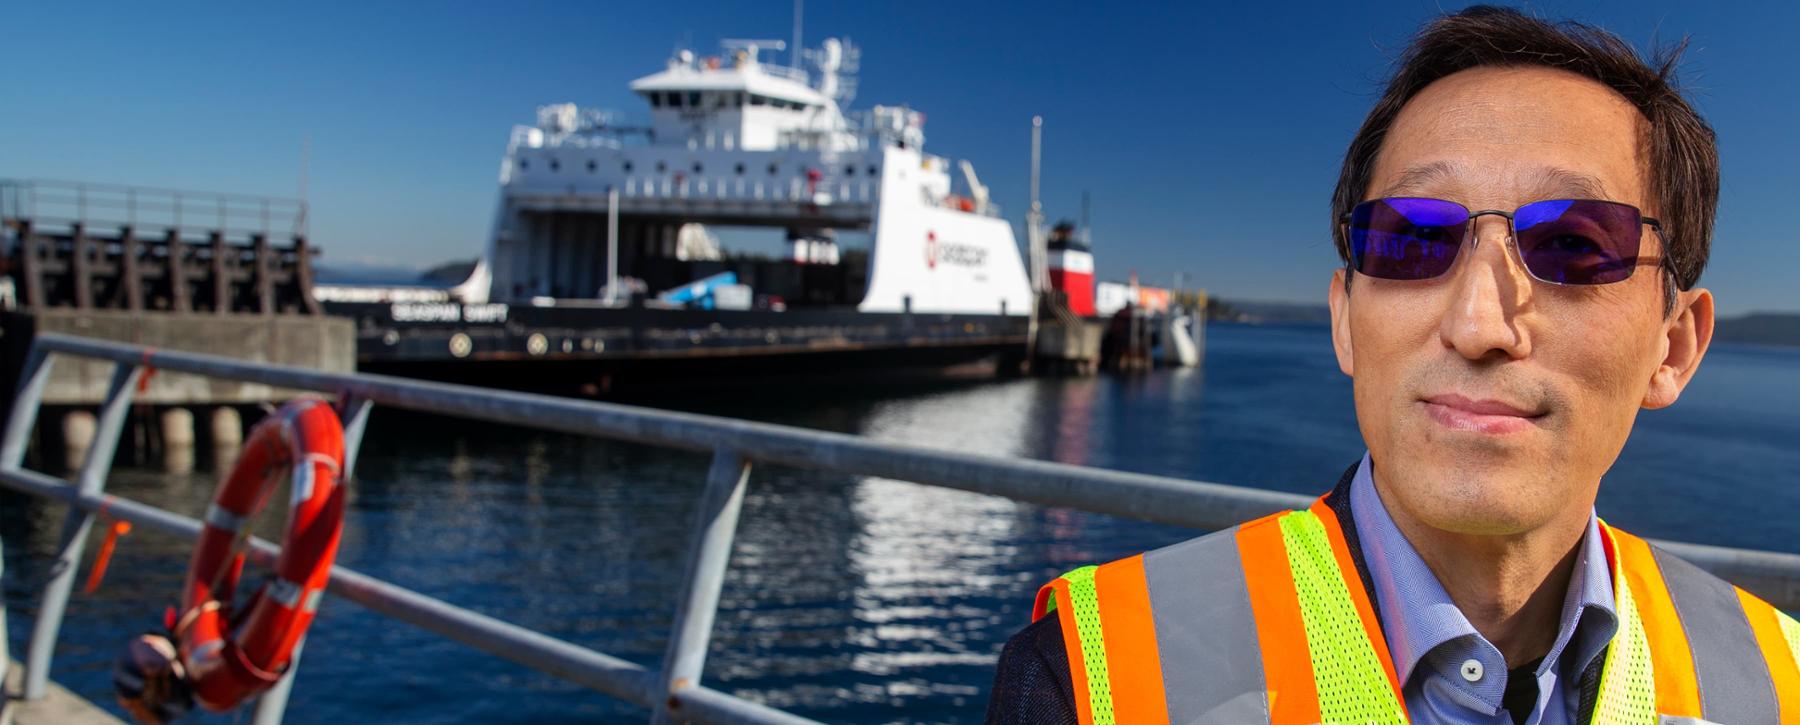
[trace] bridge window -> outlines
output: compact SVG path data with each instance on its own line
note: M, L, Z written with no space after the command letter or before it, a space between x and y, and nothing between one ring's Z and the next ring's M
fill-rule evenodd
M741 108L744 104L744 93L740 92L734 94L733 106Z
M751 94L749 98L749 103L753 106L759 106L766 105L769 100L767 97L757 94Z
M650 103L653 108L660 108L662 105L662 93L652 91L645 94Z
M687 93L687 105L690 107L700 107L700 98L701 94L697 91Z
M678 108L682 107L682 95L675 92L668 93L667 101L669 108Z

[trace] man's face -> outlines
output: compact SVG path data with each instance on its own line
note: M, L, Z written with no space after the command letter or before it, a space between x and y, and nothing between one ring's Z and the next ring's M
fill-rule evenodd
M1464 247L1451 270L1435 280L1401 281L1371 278L1337 272L1331 290L1334 342L1342 371L1352 376L1359 427L1371 451L1383 500L1405 517L1446 532L1482 535L1521 534L1555 522L1585 520L1602 476L1623 447L1639 408L1670 405L1698 365L1711 332L1711 300L1704 290L1682 293L1673 315L1664 317L1662 268L1641 265L1624 282L1587 286L1556 286L1534 280L1519 264L1502 217L1482 215L1475 223L1479 244ZM1506 210L1543 199L1596 197L1631 204L1656 218L1640 141L1648 123L1626 100L1597 82L1553 68L1481 68L1454 73L1425 88L1404 107L1383 144L1365 198L1412 196L1448 199L1474 210ZM1641 255L1658 260L1663 253L1659 238L1645 227Z

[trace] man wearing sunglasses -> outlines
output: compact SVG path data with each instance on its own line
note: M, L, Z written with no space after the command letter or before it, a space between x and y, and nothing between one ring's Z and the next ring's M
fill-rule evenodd
M1477 7L1431 21L1416 38L1347 153L1331 212L1342 267L1329 290L1335 356L1352 381L1358 422L1369 452L1315 505L1058 578L1039 593L1033 624L1007 643L988 714L989 722L1111 722L1800 723L1800 625L1761 600L1596 518L1593 507L1600 481L1623 448L1638 410L1672 405L1704 357L1714 325L1711 294L1694 286L1705 263L1719 186L1714 134L1672 85L1673 53L1652 68L1616 36L1587 26L1546 23L1511 10Z

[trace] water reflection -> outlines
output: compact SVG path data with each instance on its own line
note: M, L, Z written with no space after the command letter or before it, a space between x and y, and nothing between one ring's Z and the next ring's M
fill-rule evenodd
M907 702L917 715L935 707L951 713L981 692L974 683L936 683L917 674L922 670L986 669L996 657L984 640L970 636L995 624L997 615L975 603L990 600L1013 580L1008 569L1020 505L1007 499L872 477L860 482L852 493L859 534L852 543L850 564L859 581L852 596L859 626L850 633L857 654L850 663L851 671L886 683L883 695ZM1028 435L1042 420L1040 395L1028 380L908 400L886 402L872 410L861 432L870 438L1010 457L1029 451Z

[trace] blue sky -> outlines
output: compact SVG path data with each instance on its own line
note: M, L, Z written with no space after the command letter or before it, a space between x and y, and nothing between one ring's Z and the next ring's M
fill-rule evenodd
M303 138L311 137L312 235L330 261L420 266L478 254L492 219L500 157L511 125L532 122L536 105L565 101L647 115L625 84L657 70L677 45L712 53L722 37L789 37L790 2L674 3L315 3L304 6L34 3L9 8L0 62L7 69L0 124L0 176L56 178L293 196ZM1149 282L1168 284L1176 272L1224 297L1253 300L1320 301L1334 261L1326 207L1344 148L1378 91L1390 60L1422 20L1461 3L1099 3L839 2L812 0L804 13L809 47L828 35L849 37L864 49L857 106L906 103L927 113L928 151L972 161L1016 224L1026 208L1030 116L1045 116L1044 196L1050 217L1078 215L1081 193L1091 192L1099 273L1117 279L1135 269ZM1788 280L1800 269L1800 230L1786 202L1800 187L1800 49L1793 41L1800 5L1595 1L1530 3L1537 14L1601 24L1641 47L1692 35L1683 77L1719 134L1725 175L1714 255L1702 283L1716 291L1722 313L1800 309Z

